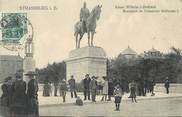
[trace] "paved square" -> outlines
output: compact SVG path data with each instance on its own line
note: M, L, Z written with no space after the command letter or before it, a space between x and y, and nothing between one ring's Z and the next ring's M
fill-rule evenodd
M130 98L129 100L128 95L130 94L125 94L123 97L120 111L115 111L115 105L113 101L114 100L112 97L112 101L108 102L100 102L101 96L97 96L96 104L90 101L84 101L84 105L83 106L79 106L75 105L75 99L71 99L70 96L70 92L67 92L67 102L65 103L62 102L62 97L59 96L55 97L54 96L48 97L43 97L41 96L42 92L39 92L39 103L40 109L39 107L40 115L43 116L182 116L182 94L170 94L168 95L163 93L159 93L157 92L155 96L150 96L150 94L149 94L145 97L137 97L138 101L138 103L132 103ZM83 94L82 93L78 93L78 95L82 98L83 98Z

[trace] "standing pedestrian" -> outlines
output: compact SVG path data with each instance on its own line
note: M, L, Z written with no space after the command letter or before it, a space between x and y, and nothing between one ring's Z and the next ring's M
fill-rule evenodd
M170 78L166 77L164 86L166 89L166 93L169 94L169 90L170 84L169 79Z
M88 73L87 75L86 73L84 80L83 79L84 92L84 100L87 100L87 96L89 101L90 99L90 84L91 80Z
M28 115L31 116L39 116L39 112L38 97L38 93L37 95L38 91L38 83L36 79L35 78L35 74L36 76L35 72L31 71L30 71L24 75L28 76L29 79L27 92L28 102L28 107L27 105L28 109L27 108L28 112Z
M112 79L109 79L108 82L108 100L106 101L111 101L111 96L113 96L114 89L114 85Z
M50 96L50 94L51 86L50 88L48 77L45 77L43 89L43 96Z
M105 101L107 100L108 90L108 82L107 77L103 76L103 81L104 79L103 83L103 87L102 94L103 96L101 100L102 101L106 100Z
M98 77L92 76L92 79L90 83L90 87L92 96L92 102L96 102L96 101L95 98L96 100L97 87L97 83L96 78Z
M60 90L60 95L61 95L63 99L63 103L67 102L66 101L66 96L67 86L66 81L67 80L63 79L60 84L60 88L59 86Z
M49 87L49 95L52 96L52 87L51 82L48 83Z
M119 84L117 84L114 90L115 97L115 101L116 111L119 111L120 109L120 105L123 93L122 89Z
M54 96L57 96L57 91L59 86L57 85L59 85L58 81L56 82L54 82Z
M2 91L1 101L0 105L1 103L0 107L1 105L0 113L4 116L9 116L10 115L10 111L11 97L12 91L11 93L12 81L11 83L12 77L8 77L6 78L5 79L5 80L1 87Z
M133 103L134 101L137 102L136 99L136 86L137 88L135 81L133 79L130 85L130 88L132 101Z
M47 82L45 82L43 89L43 96L46 96L44 97L49 96L50 96L50 92L51 88L50 84Z
M69 86L70 86L71 98L73 98L73 94L74 92L74 97L77 98L76 87L76 83L73 75L72 75L70 80L68 80Z
M15 74L16 79L12 84L12 99L10 107L10 109L12 116L25 116L27 113L27 102L26 87L26 82L24 81L23 80L22 76L18 73Z
M102 85L102 78L98 78L97 81L97 86L98 84L97 88L98 86L97 91L98 95L101 95L102 93L103 86Z
M155 81L153 78L151 81L151 96L154 96L155 95L154 91Z
M144 79L144 96L146 96L147 92L147 86L148 88L147 84L147 81L148 80Z
M144 96L145 95L144 92L144 79L140 77L138 82L139 86L139 96Z

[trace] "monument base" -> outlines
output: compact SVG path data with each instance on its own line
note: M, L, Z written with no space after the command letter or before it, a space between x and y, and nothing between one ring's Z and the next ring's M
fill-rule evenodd
M105 51L100 47L87 47L89 46L73 50L69 53L69 57L66 61L66 74L67 80L70 79L70 76L73 75L77 83L84 79L85 75L88 74L90 75L90 77L94 75L94 76L98 76L99 78L103 78L101 77L106 76L107 70L107 60Z
M24 81L28 83L29 82L29 78L25 75L27 72L32 71L34 72L35 70L35 61L33 57L26 57L26 55L23 61L23 65L24 75L23 79L24 77Z

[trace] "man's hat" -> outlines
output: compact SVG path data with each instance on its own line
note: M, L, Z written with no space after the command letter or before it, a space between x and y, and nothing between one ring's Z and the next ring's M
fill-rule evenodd
M37 75L35 72L31 71L28 72L24 75L29 76L33 76Z
M87 76L89 76L89 74L84 75Z
M101 77L104 79L107 79L107 77L105 76Z
M13 78L9 76L5 78L4 81L7 82L7 81L12 79Z
M93 76L92 75L92 79L97 79L99 77Z
M15 77L18 78L22 78L22 74L21 76L20 73L15 73Z

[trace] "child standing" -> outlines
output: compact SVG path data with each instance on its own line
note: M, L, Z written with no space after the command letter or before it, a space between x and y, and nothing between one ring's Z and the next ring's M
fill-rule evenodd
M60 94L63 98L63 103L67 102L66 101L66 97L67 85L65 79L63 79L60 84Z
M115 101L116 111L119 111L120 109L120 105L123 93L122 89L119 84L117 84L114 90L115 97Z

